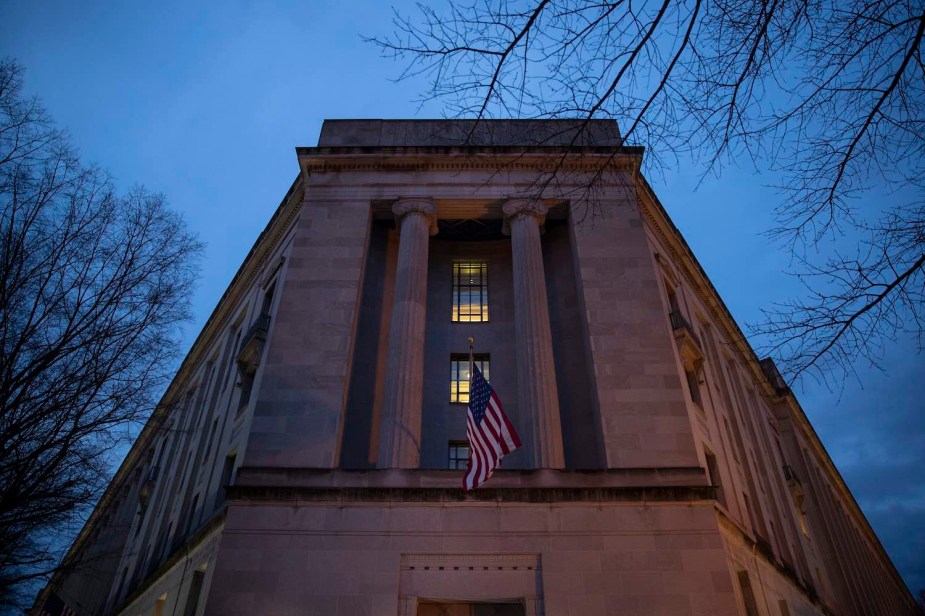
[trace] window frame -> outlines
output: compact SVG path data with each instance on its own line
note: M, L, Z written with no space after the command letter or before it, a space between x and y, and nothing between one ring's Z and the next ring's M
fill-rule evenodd
M448 443L448 469L453 470L466 470L468 466L469 455L470 449L468 441L460 440L450 440ZM456 454L463 449L465 452L465 458L454 457L454 449Z
M469 400L469 377L462 379L462 366L465 366L465 372L468 373L469 354L455 353L450 355L450 389L449 404L460 404L468 406ZM490 383L490 354L484 353L473 354L473 361L479 368L486 380ZM462 399L464 395L466 399Z
M488 260L459 260L452 263L451 285L452 290L451 307L451 323L485 323L490 322ZM478 266L478 283L463 283L463 273L461 269L465 266ZM462 305L468 305L470 308L466 315L462 315ZM473 312L471 307L475 305L479 306L477 312ZM469 301L464 304L463 300L464 292ZM478 300L477 304L472 302L474 296Z

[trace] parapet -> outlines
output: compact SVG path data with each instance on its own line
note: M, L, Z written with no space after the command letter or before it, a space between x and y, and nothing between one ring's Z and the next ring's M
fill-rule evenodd
M559 120L409 120L356 119L352 120L325 120L317 147L393 147L476 146L622 146L622 141L616 120L563 119Z

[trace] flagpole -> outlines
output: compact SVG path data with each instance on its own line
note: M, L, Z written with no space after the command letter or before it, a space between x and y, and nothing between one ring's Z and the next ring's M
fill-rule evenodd
M474 369L474 340L473 336L468 338L469 348L469 391L471 397L471 388Z

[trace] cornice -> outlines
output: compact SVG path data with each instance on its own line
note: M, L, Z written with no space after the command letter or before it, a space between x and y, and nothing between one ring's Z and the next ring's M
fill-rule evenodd
M627 146L623 147L578 147L566 148L544 147L510 147L494 148L472 147L349 147L297 148L300 164L304 173L335 172L438 172L483 171L495 173L504 170L542 172L601 172L602 164L618 171L638 172L644 149L640 147Z

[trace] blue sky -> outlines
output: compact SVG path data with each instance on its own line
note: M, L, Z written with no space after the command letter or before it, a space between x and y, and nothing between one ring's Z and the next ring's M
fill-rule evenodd
M207 244L201 283L193 300L195 317L185 336L190 344L297 173L295 146L315 145L323 118L440 118L441 106L416 104L422 83L393 81L401 68L361 41L359 35L388 33L392 2L226 2L195 6L192 2L116 3L5 0L0 7L0 56L15 56L26 68L26 92L39 95L60 126L68 128L85 158L110 170L122 188L138 183L163 193ZM913 592L925 586L925 405L922 401L925 363L910 335L888 348L879 371L860 365L859 379L834 392L808 383L797 395L828 450ZM770 226L770 212L778 196L762 186L770 181L750 169L725 168L721 176L701 180L702 170L683 160L681 167L649 180L740 324L758 320L760 308L797 290L794 281L783 273L789 263L787 255L760 235Z

